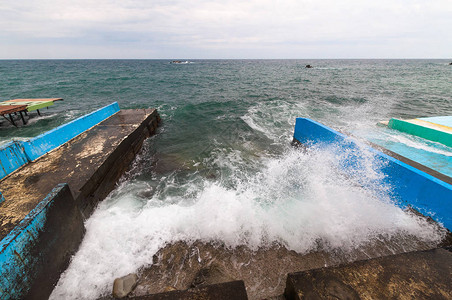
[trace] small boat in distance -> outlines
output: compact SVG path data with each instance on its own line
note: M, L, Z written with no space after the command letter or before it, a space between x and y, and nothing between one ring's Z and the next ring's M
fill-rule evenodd
M174 60L169 63L173 64L188 64L191 62L187 61Z

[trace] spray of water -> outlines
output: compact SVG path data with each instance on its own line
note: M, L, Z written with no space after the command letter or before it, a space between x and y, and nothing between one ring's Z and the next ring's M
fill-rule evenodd
M126 182L101 204L94 214L86 223L87 233L79 251L52 294L52 298L74 298L91 299L110 292L113 279L135 271L142 266L149 266L155 253L166 245L177 241L214 243L218 242L230 248L244 245L255 251L277 243L300 253L320 250L327 251L352 251L381 236L389 238L402 234L412 235L426 242L440 241L442 233L422 219L406 212L394 205L388 195L389 187L367 184L377 181L381 176L371 157L353 173L345 173L341 170L339 154L334 149L314 148L307 151L289 150L283 156L262 158L262 167L259 172L245 176L241 172L234 184L223 179L179 182L175 185L173 176L162 177L168 186L179 187L184 193L166 193L163 201L158 193L148 198L141 196L141 192L149 188L148 183L137 180ZM217 164L227 164L233 174L240 171L240 153L229 154L219 151L215 160Z

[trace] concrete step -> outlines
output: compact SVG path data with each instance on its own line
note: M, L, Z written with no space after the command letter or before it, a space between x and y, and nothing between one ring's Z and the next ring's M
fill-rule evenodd
M445 249L439 248L431 250L407 253L355 262L339 266L316 269L288 274L285 294L286 299L417 299L452 299L452 253Z

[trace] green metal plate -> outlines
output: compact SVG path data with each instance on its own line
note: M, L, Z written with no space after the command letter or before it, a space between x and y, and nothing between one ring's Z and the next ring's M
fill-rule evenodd
M452 147L452 134L442 131L426 127L403 120L392 118L389 122L388 127L394 129L413 135L419 136L419 137L433 141L441 143L447 146Z

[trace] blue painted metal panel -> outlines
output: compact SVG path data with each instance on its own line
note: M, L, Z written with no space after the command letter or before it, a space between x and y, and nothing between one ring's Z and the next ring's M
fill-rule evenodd
M29 160L32 161L38 158L48 152L60 146L80 134L106 119L119 111L119 106L117 102L95 111L45 133L22 143L26 154Z
M57 185L0 243L0 299L48 299L61 274L67 267L71 257L75 252L81 242L84 232L83 218L78 205L74 199L67 183Z
M40 253L32 253L32 249L45 225L48 211L50 206L54 204L53 199L67 184L59 184L56 188L29 213L0 243L0 291L1 299L20 299L27 293L35 277L34 273L28 271L40 262Z
M389 184L392 188L392 196L401 207L411 205L422 213L430 216L436 221L441 223L450 230L452 230L452 185L444 182L430 175L400 161L368 146L359 143L355 140L312 120L304 118L297 118L294 133L294 138L304 144L321 146L334 144L339 147L338 151L348 151L349 155L341 164L345 169L352 169L359 165L363 155L363 151L367 151L373 154L375 159L380 161L380 171L387 176L381 180L380 184Z
M6 176L25 164L38 158L48 152L58 147L111 116L119 111L119 104L116 102L111 104L56 128L27 141L15 141L7 144L0 148L0 179Z
M418 148L400 141L390 140L387 139L383 136L371 135L373 136L365 136L369 141L385 148L407 158L417 162L432 169L450 177L452 177L452 156L445 155L452 150L451 148L439 143L437 143L422 139L416 139L416 143L417 143L423 146Z
M0 147L0 179L4 177L20 167L28 162L25 156L23 147L20 142L14 141L4 145L4 146Z

